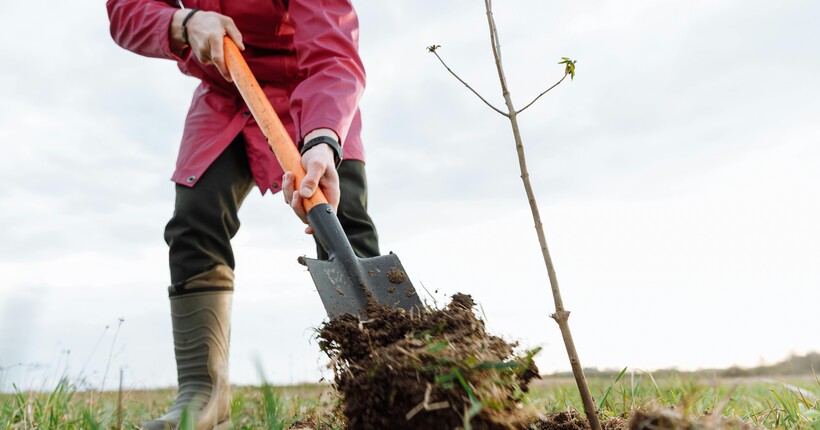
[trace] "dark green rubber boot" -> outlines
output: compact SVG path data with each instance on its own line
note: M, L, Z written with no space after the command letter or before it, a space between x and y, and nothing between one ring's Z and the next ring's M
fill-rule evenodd
M184 410L188 409L194 419L196 430L223 430L231 427L230 412L231 395L228 377L228 366L232 288L221 287L179 291L171 287L171 309L174 344L178 375L179 391L178 397L168 413L143 425L145 430L173 430L177 428Z

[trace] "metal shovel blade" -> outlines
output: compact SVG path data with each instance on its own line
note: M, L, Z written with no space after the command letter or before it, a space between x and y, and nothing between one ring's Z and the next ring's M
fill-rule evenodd
M368 300L372 300L381 305L393 308L401 308L411 312L420 313L424 308L422 303L397 256L392 254L369 258L356 258L359 269L350 274L349 266L337 260L320 260L304 258L304 261L312 277L328 315L332 319L348 313L361 318L365 318Z
M329 256L328 260L300 258L300 262L307 266L328 315L332 319L348 313L361 318L367 318L368 302L373 301L378 304L394 308L401 308L411 312L420 313L424 308L401 263L395 254L366 258L361 258L356 255L344 232L339 220L329 204L325 203L313 207L307 214L308 221L314 232L314 237L327 252Z

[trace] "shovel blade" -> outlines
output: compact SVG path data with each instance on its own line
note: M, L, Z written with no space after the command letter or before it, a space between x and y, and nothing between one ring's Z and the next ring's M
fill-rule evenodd
M336 260L320 260L305 258L305 263L312 277L328 315L332 319L348 313L365 319L368 300L372 299L378 304L393 308L401 308L411 312L419 313L425 308L397 256L392 254L369 258L357 258L356 266L359 270L351 270L350 264L344 264Z

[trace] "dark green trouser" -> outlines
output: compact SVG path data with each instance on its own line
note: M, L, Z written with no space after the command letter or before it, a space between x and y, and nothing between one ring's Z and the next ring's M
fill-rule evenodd
M169 259L172 285L178 285L195 276L209 271L220 264L235 269L235 261L230 241L239 230L238 210L254 184L247 158L244 141L240 136L215 160L193 188L176 184L175 212L165 229L165 239L169 247ZM364 163L356 160L344 160L339 168L341 195L338 216L355 252L361 257L380 256L376 229L367 212L367 195ZM317 245L319 259L327 259L326 253ZM282 211L290 210L283 206Z

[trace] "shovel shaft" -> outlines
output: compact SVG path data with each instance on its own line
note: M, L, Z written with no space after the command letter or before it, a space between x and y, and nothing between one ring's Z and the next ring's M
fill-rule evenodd
M336 215L321 190L317 189L310 199L302 199L309 223L314 230L316 238L329 255L329 260L303 259L315 283L328 315L332 318L345 314L365 316L368 303L372 301L391 307L399 307L411 312L421 312L424 308L422 303L395 254L362 259L356 256ZM225 63L234 82L266 138L281 166L287 171L293 172L297 189L306 175L299 152L242 56L238 48L227 35L224 39Z
M233 80L253 116L260 127L281 166L286 171L294 172L295 180L295 188L299 188L306 174L301 161L301 156L294 143L248 66L234 42L226 35L224 41L224 49L226 65ZM304 209L309 212L313 207L328 202L319 187L311 198L303 199Z

